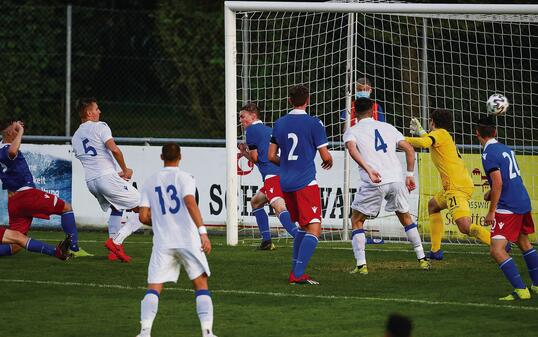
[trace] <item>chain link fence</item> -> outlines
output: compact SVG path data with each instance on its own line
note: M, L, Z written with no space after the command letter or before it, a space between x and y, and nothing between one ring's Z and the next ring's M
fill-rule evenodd
M224 138L224 65L223 20L220 5L213 12L204 7L164 0L155 10L118 10L68 6L22 6L13 1L5 1L0 6L0 114L20 117L26 122L27 134L53 136L72 135L80 123L74 105L77 97L96 97L102 112L101 119L108 122L117 137L220 138ZM70 111L70 119L65 115Z

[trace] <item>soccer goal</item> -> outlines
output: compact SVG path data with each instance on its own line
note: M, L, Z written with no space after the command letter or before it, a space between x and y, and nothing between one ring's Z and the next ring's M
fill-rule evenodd
M488 187L482 167L478 143L474 136L473 121L486 115L486 100L492 93L502 93L509 99L511 105L506 115L498 118L499 138L516 150L522 175L532 200L535 216L538 205L538 114L533 111L538 97L538 5L490 5L333 2L319 3L227 1L225 5L227 193L227 243L237 245L239 237L258 238L258 232L249 201L261 185L261 178L256 168L238 156L237 142L242 140L244 132L238 124L238 110L245 102L254 101L261 107L264 122L269 125L288 111L287 90L293 84L306 84L312 93L309 113L321 119L325 124L335 165L329 172L317 167L323 208L323 240L347 240L350 226L350 203L359 185L358 168L349 160L342 143L343 130L350 122L350 110L357 80L365 77L369 79L373 88L371 96L382 107L385 120L408 136L410 117L419 117L426 128L430 109L445 108L454 112L453 135L476 185L471 206L474 222L482 225L488 206L481 198ZM428 200L441 189L439 176L427 152L417 153L416 175L418 187L411 195L411 211L418 221L421 232L428 239ZM406 238L395 216L382 212L376 220L367 220L366 229L370 237L397 240ZM472 242L459 232L448 214L442 213L445 220L445 240L453 242ZM284 233L275 217L271 217L271 225L276 235Z

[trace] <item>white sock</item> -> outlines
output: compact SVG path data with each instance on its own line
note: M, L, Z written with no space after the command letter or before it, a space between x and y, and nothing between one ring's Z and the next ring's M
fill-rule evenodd
M158 309L159 296L156 291L152 290L148 290L145 295L141 303L141 329L140 336L150 336L153 322L156 316Z
M195 292L196 296L196 308L198 316L200 321L202 332L202 336L204 337L213 335L212 331L213 323L213 306L212 301L209 290L199 290Z
M410 243L412 244L417 257L417 259L421 259L425 257L425 255L421 240L420 235L417 228L417 225L413 223L413 224L404 227L407 236Z
M354 233L352 237L352 245L355 258L357 262L357 266L366 265L365 250L366 240L364 232L360 232L358 233Z
M142 224L139 220L138 214L133 212L134 213L130 214L125 225L121 227L116 236L113 237L113 242L118 245L121 245L125 239L133 233L137 231L142 225Z
M121 223L122 217L123 212L119 211L112 211L109 218L108 222L108 226L109 238L112 238L117 234L121 227Z

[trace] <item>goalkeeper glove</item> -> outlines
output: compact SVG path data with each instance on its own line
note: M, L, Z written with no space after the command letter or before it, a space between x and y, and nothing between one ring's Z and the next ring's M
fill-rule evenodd
M417 118L412 118L410 124L411 135L416 135L421 136L427 133L425 130L422 126L420 122Z

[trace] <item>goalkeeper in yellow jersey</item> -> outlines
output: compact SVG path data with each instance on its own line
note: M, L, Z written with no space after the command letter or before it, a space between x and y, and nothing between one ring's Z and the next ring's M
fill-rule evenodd
M416 148L429 148L432 160L440 175L442 182L443 190L438 192L428 203L429 220L430 225L431 249L429 259L442 260L443 254L441 247L441 241L444 230L444 226L440 211L447 208L461 232L475 238L490 246L490 235L488 230L481 226L471 222L471 214L469 203L473 190L473 181L455 144L449 131L452 125L452 114L449 110L436 109L431 112L429 124L430 132L425 132L418 119L412 118L410 127L412 134L420 137L406 137L406 141Z

